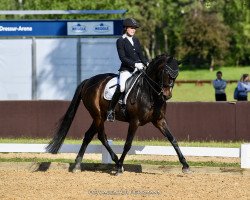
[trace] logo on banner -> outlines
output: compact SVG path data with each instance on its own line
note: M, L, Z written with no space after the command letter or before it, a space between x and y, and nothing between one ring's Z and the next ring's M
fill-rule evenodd
M101 23L95 26L94 27L94 32L100 33L109 32L110 30L110 26L107 25L103 23Z
M82 24L79 23L75 25L72 25L72 30L70 31L77 33L83 33L87 31L86 28L86 26Z
M88 21L86 22L67 22L67 34L70 35L113 35L114 33L114 23L110 21L98 21L100 22L92 21Z

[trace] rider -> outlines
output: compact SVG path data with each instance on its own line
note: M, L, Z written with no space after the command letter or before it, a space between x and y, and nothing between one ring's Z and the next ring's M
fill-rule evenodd
M118 54L121 61L121 65L119 71L119 84L117 87L115 92L109 105L109 108L107 114L107 121L114 121L115 119L115 107L121 96L124 92L125 88L125 83L128 78L132 76L134 71L138 69L140 70L144 68L144 66L148 66L148 60L143 56L142 52L141 45L138 38L134 37L136 30L136 28L139 28L139 23L138 25L137 21L132 18L128 18L123 21L123 35L116 42Z

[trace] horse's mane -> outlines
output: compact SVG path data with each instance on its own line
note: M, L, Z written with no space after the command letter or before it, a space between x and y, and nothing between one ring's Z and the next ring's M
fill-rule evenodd
M162 55L158 55L154 58L152 60L149 65L153 65L157 62L163 57L168 57L168 55L166 54L160 54Z
M161 54L163 55L159 55L152 59L152 60L149 64L147 68L147 72L150 73L152 72L150 71L153 71L158 64L161 59L165 56L165 57L168 55L164 54Z

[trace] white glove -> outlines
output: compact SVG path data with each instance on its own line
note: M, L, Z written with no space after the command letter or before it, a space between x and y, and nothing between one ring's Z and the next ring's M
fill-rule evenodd
M144 67L143 63L135 63L135 68L136 68L140 70L144 68Z

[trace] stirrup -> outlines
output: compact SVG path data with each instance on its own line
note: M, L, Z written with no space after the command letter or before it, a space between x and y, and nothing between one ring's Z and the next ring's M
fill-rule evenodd
M107 113L107 121L114 122L115 120L115 112L113 110L109 110Z

